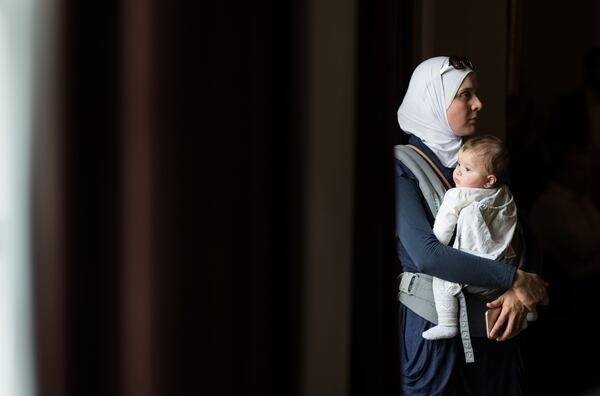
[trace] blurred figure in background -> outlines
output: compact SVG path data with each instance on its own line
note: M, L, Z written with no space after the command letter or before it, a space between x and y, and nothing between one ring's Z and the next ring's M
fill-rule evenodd
M572 283L585 280L598 275L600 268L600 211L593 198L592 193L594 182L592 148L579 143L564 146L563 154L555 159L557 168L553 179L532 207L530 217L532 229L541 242L545 252L546 262L545 270L554 288L561 287L571 287Z
M580 155L589 157L591 170L595 175L600 169L600 47L594 47L587 50L584 59L584 80L582 85L579 89L565 93L559 97L550 117L547 130L542 143L544 151L544 163L552 169L556 169L556 161L563 158L565 154L564 145L571 142L578 144L586 148L590 153ZM600 207L600 195L598 188L600 184L591 180L590 193L596 207Z
M591 367L580 363L599 352L599 343L589 337L596 332L589 315L594 312L595 294L600 275L600 211L593 201L591 192L595 174L592 170L592 149L579 143L565 146L562 155L556 157L556 171L551 182L533 205L530 214L531 226L541 245L544 259L544 278L550 282L549 292L554 303L545 309L540 318L546 325L531 329L531 345L537 345L537 351L531 354L532 359L540 359L536 364L545 368L538 373L544 377L548 392L562 390L561 394L578 394L597 383L596 375ZM542 351L547 351L549 344L557 361L568 363L560 366L544 361Z

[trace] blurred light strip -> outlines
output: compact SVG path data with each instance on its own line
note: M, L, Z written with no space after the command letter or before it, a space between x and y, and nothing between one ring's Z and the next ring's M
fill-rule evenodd
M0 395L21 396L32 396L35 392L33 369L32 293L31 281L30 202L31 145L33 118L32 92L34 88L33 49L34 27L33 20L36 0L0 0L0 352Z

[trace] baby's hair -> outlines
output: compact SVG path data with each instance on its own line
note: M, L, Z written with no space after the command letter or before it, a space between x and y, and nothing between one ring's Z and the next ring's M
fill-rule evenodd
M501 139L491 135L481 135L477 136L474 136L465 141L461 148L462 151L473 151L482 158L487 172L496 176L497 181L496 185L501 185L506 183L508 168L510 157L505 145Z

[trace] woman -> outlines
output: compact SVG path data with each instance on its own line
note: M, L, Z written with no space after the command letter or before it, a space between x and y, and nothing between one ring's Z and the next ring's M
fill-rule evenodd
M399 159L395 163L396 181L396 216L397 252L405 274L421 274L417 281L432 275L453 282L507 291L487 303L487 308L500 308L501 312L490 333L492 340L472 334L468 337L432 341L423 338L421 334L435 324L418 314L415 307L408 308L402 297L408 296L406 282L401 282L400 329L400 345L401 385L403 395L517 395L522 393L522 365L517 336L522 329L527 312L535 310L537 304L547 304L546 283L537 275L517 267L514 263L489 260L466 253L440 243L432 232L434 217L415 172ZM478 113L483 106L477 95L477 81L473 66L467 58L451 57L435 57L422 62L414 71L406 94L398 112L399 126L409 137L409 142L438 168L447 186L452 184L452 173L463 138L475 133ZM469 308L469 327L484 317ZM475 358L473 363L465 363L466 349L471 347ZM412 284L414 276L408 289L418 286Z

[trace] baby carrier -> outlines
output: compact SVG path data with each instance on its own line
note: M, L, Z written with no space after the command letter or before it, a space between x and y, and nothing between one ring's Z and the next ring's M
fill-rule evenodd
M437 213L447 189L452 188L447 180L431 160L417 147L410 145L396 145L394 149L395 158L403 163L413 174L417 180L420 189L434 217ZM420 316L433 323L438 324L432 288L432 276L422 273L402 272L399 277L399 289L398 298L401 303ZM489 299L479 294L464 293L461 291L457 296L459 303L459 318L460 332L466 363L474 362L474 356L470 336L487 337L487 332L485 322L486 303ZM516 252L523 251L524 246L520 238L520 233L515 231L515 237L512 244ZM520 259L525 255L521 254Z

